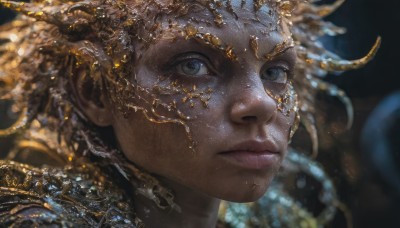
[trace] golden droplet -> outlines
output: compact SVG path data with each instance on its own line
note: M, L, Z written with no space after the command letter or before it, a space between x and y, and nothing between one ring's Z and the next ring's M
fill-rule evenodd
M265 5L265 0L254 0L254 1L253 5L254 3L254 8L256 12L260 10L260 9L263 5L264 3Z
M216 46L220 46L222 43L222 41L220 40L221 39L215 36L212 36L211 39L211 43Z
M238 59L234 52L232 47L230 46L229 45L226 49L226 56L231 60L236 60L234 61L238 60Z
M219 26L220 26L224 23L223 18L221 14L219 14L215 16L215 18L214 22Z
M222 5L223 5L221 1L217 0L218 1L215 1L216 6L218 7L222 7Z
M35 16L41 16L45 13L41 12L37 12L36 11Z
M315 63L314 62L312 59L308 58L304 60L307 62L305 63L311 64Z
M127 19L124 23L124 26L129 27L130 27L136 24L136 23L135 19L129 18L131 19Z
M211 41L211 39L212 35L210 33L206 33L203 35L203 39L209 42Z
M198 30L193 26L189 24L189 26L188 24L185 28L186 35L189 37L195 36L198 32Z
M328 65L326 61L322 61L321 63L320 61L320 67L323 69L327 69Z
M121 62L123 63L127 63L129 58L128 57L126 54L122 56Z
M259 47L258 40L259 38L253 35L251 35L250 38L250 46L254 53L257 59L259 59L258 51Z
M280 3L279 9L281 12L281 14L285 16L289 16L290 17L295 8L295 4L291 1L284 1Z
M202 97L201 101L203 105L204 108L208 108L208 100L207 99L203 99Z

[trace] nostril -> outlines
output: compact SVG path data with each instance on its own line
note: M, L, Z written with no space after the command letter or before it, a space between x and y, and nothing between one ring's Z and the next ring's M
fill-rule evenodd
M243 118L242 116L242 121L247 122L256 122L257 121L257 117L255 116L244 116Z

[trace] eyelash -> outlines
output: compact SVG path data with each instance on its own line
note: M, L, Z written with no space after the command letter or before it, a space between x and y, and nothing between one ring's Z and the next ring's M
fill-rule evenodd
M187 76L201 76L208 75L210 74L210 70L208 66L202 61L198 59L192 58L193 59L189 59L182 61L175 66L176 72L179 74ZM188 71L193 71L193 73L187 72ZM201 72L200 73L200 74L197 73Z
M169 64L169 70L172 74L184 76L188 77L201 78L203 77L217 75L217 71L212 66L210 62L207 57L203 56L202 54L194 53L185 54L180 57L176 58L173 62ZM293 77L293 73L290 67L285 64L281 64L277 63L275 64L268 64L268 66L261 69L260 74L260 78L264 81L268 81L273 83L282 84L286 84L288 80ZM199 65L200 63L200 67L205 67L206 72L204 72L198 75L194 75L199 72L192 74L185 73L183 69L184 65L182 64L187 64L196 61ZM263 77L263 73L271 70L278 69L285 73L285 77L286 76L282 82L276 82L276 80L270 80Z
M189 55L184 55L183 57L175 59L172 63L168 64L169 66L169 71L173 74L175 74L188 77L199 77L208 76L216 74L215 70L212 66L209 60L204 56L200 54L187 54ZM199 71L203 70L203 73L196 75L198 72L193 73L195 74L185 73L184 70L185 64L189 64L190 63L195 63L199 64L198 67L204 67L203 69L199 69Z

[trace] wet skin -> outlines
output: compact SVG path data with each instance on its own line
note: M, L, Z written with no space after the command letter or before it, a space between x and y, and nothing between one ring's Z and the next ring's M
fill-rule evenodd
M274 47L290 35L286 28L271 32L267 35L261 32L266 30L266 24L277 24L275 18L266 16L261 17L262 23L253 21L254 15L252 4L241 9L238 3L234 3L234 9L239 17L238 21L231 13L221 10L226 24L222 27L193 24L203 33L209 32L233 47L238 59L233 61L222 52L194 39L187 39L178 32L170 31L176 38L170 39L170 34L161 39L140 54L135 66L137 84L151 91L164 103L176 102L179 110L191 119L185 121L190 130L196 145L193 151L190 147L190 142L182 125L170 123L164 124L156 124L147 120L141 112L133 112L126 118L109 102L105 101L106 107L99 111L93 106L86 109L86 113L104 126L109 124L113 127L120 147L128 159L138 166L158 177L164 185L172 189L175 194L175 202L182 208L182 213L171 211L161 211L153 203L139 195L135 196L135 209L148 228L162 224L166 227L210 227L215 226L220 199L239 202L247 202L256 200L264 194L278 170L287 150L289 131L294 119L294 112L287 116L278 111L276 101L266 92L284 93L294 67L296 56L292 49L269 61L257 58L249 46L251 36L257 36L259 40L259 56L270 53ZM193 88L197 91L210 91L210 98L205 105L199 98L192 99L193 106L183 100L187 93L177 93L159 92L156 87L166 87L175 81L182 88ZM208 11L200 11L176 21L183 29L188 23L190 16L210 21L214 20ZM178 118L163 108L158 108L156 113L172 118ZM137 99L136 105L149 108L147 103Z

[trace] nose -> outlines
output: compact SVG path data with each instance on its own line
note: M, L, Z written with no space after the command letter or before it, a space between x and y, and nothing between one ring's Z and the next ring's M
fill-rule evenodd
M266 92L263 85L247 85L236 91L240 91L241 92L233 94L233 100L231 104L230 111L230 117L233 122L239 124L266 124L272 121L276 118L277 114L277 110L276 103Z

